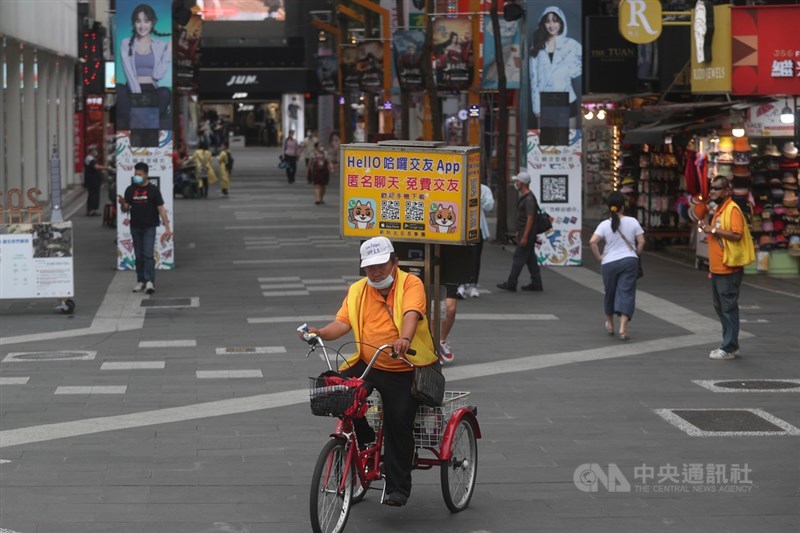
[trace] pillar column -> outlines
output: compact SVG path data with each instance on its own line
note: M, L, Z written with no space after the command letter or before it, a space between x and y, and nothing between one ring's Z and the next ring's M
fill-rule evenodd
M6 190L5 150L5 121L6 117L5 112L5 90L2 88L8 85L4 76L5 54L5 40L0 37L0 191ZM4 223L1 219L0 223Z
M56 77L57 119L57 131L59 151L61 167L62 186L64 189L72 183L71 175L67 171L67 153L69 149L67 123L65 114L66 100L66 87L67 79L65 74L68 69L68 63L62 58L58 58L58 72Z
M73 135L75 118L74 114L75 106L75 86L74 82L75 74L75 64L70 61L66 61L64 67L62 85L64 89L65 97L63 101L63 108L65 139L65 154L61 156L65 162L66 172L70 183L77 184L82 184L82 176L75 172L75 140Z
M7 74L8 78L6 96L6 120L5 125L7 172L6 190L14 188L22 188L21 127L21 95L19 79L20 59L20 46L16 41L8 40L6 50Z
M47 110L47 134L46 132L48 153L52 150L54 142L58 144L57 127L57 85L58 59L53 55L48 65L48 74L46 78ZM49 191L50 195L53 192Z
M36 125L35 129L36 135L36 150L37 166L36 187L43 191L43 199L49 199L49 156L50 146L48 140L48 100L47 89L49 82L51 59L48 53L39 50L36 55L38 70L39 84L36 90Z
M36 186L37 167L36 156L36 138L35 131L36 119L35 96L34 61L34 48L29 45L22 50L23 76L22 111L22 187L24 191Z

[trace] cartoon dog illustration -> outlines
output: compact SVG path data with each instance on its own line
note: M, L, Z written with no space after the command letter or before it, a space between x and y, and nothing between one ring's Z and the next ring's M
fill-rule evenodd
M456 232L456 224L457 220L455 207L451 206L444 207L446 206L443 204L439 204L436 210L430 213L430 224L432 231L442 233L452 233Z
M358 199L356 205L348 210L348 221L357 229L372 229L375 225L374 219L375 213L372 205L368 202L362 203Z

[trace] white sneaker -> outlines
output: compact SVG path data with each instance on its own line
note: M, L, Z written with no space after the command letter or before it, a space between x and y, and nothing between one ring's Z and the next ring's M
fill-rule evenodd
M457 287L457 298L462 300L465 299L466 292L466 288L464 284L462 284Z
M715 360L727 360L734 359L737 355L734 353L730 353L718 348L719 349L712 350L709 354L709 358Z
M153 294L155 291L153 282L149 281L145 284L145 292L148 294Z
M448 363L454 361L454 355L447 341L440 341L440 355L442 362L446 362Z
M468 297L473 298L478 298L480 295L479 290L477 285L474 284L469 286L466 292Z
M134 286L132 290L132 292L140 292L142 291L144 287L144 283L140 282L137 282Z

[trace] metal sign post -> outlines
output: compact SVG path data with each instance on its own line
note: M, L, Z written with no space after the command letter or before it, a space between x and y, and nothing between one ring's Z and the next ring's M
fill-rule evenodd
M59 223L64 221L61 205L62 200L61 187L60 162L56 137L54 134L53 148L50 163L51 191L51 222Z

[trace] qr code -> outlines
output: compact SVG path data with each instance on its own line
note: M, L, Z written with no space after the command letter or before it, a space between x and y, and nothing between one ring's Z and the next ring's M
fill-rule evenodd
M384 220L400 220L400 204L399 200L381 200L381 218Z
M479 197L479 179L476 177L471 177L469 180L469 198L475 198Z
M468 228L471 229L476 229L478 226L478 209L474 208L469 210L469 224Z
M568 202L568 176L542 176L541 181L541 203L564 203Z
M421 222L424 220L424 201L405 201L405 217L406 221Z

